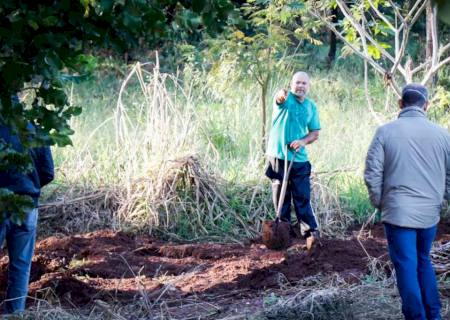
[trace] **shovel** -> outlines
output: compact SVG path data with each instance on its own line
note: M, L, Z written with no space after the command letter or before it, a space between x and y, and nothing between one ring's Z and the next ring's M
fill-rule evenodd
M287 150L286 154L284 166L284 172L282 184L279 198L277 206L277 211L275 221L269 220L264 221L262 227L262 241L264 245L268 248L274 250L281 250L287 248L291 245L291 224L287 222L281 220L281 212L285 197L290 172L293 164L296 151L294 153L292 160L289 162L287 159ZM286 165L289 163L289 166Z

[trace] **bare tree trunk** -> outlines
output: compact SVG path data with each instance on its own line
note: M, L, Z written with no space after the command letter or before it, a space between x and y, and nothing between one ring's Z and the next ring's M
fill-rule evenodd
M329 41L330 45L327 62L328 66L329 69L333 63L334 62L336 57L337 43L337 37L335 33L331 30L329 32ZM332 22L333 24L338 22L338 18L337 17L338 13L338 9L337 7L332 10Z
M434 65L435 53L436 49L434 40L437 35L437 27L436 10L430 0L426 7L426 61L431 61L430 65ZM437 73L430 78L432 86L436 85L438 78Z
M427 61L431 61L432 57L433 46L432 39L432 19L433 14L432 5L430 1L427 5L426 10L426 57L425 57Z

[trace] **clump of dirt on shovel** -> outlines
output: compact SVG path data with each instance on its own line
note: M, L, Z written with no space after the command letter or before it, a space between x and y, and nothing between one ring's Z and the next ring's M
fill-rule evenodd
M267 248L275 250L280 250L288 248L291 244L290 228L290 224L282 221L277 221L279 222L269 220L263 222L262 231L262 241L266 246Z

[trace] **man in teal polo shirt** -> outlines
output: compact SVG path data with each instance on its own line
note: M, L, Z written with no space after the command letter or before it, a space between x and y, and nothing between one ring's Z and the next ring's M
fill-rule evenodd
M267 150L267 155L269 159L269 165L265 173L272 181L273 200L276 209L278 202L281 182L283 178L284 166L284 161L286 154L289 161L294 161L289 177L286 194L282 208L281 219L291 223L290 207L293 202L298 222L305 222L309 227L305 234L306 238L310 236L319 237L317 222L310 204L310 182L311 166L305 146L317 140L319 135L320 125L318 112L315 103L306 97L310 84L310 80L308 74L304 72L297 72L292 76L290 93L281 89L277 95L273 106L272 125L269 135Z

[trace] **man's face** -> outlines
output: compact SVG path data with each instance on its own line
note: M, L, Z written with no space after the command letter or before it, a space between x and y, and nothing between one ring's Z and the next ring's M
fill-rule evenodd
M297 96L298 97L302 99L305 97L309 89L309 78L306 73L299 73L301 74L297 74L292 78L291 85L291 92Z

